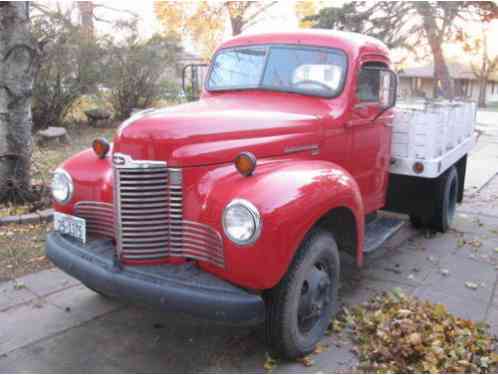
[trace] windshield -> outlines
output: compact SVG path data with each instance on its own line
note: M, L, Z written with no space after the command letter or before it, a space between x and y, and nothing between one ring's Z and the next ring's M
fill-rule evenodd
M207 84L208 91L217 91L252 89L265 89L329 97L338 96L342 90L346 69L346 55L341 51L336 49L293 46L270 45L268 46L240 47L222 50L215 56Z

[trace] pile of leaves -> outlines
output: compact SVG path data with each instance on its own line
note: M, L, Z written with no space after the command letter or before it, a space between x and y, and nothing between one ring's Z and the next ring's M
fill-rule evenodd
M498 356L496 352L496 339L486 334L486 325L456 317L449 313L442 304L434 304L404 295L399 289L389 293L384 293L373 298L368 302L350 310L345 309L343 314L333 324L336 331L344 327L350 327L359 354L361 371L377 373L418 373L427 372L434 373L465 372L480 373L497 372Z

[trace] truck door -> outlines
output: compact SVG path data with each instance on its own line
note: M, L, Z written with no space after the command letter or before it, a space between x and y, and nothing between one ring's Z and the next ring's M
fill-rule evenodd
M353 99L351 120L347 124L351 131L352 145L352 154L351 173L357 180L363 197L366 213L372 212L384 206L387 186L390 157L391 131L392 116L387 113L381 114L383 109L380 98L381 73L378 68L387 68L386 64L379 62L366 62L361 65L356 74L356 95Z

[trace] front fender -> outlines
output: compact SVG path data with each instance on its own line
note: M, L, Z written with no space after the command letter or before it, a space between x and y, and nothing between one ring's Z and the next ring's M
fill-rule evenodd
M74 206L77 202L84 201L93 201L106 202L112 204L113 200L113 179L111 159L108 157L101 159L97 157L91 148L89 148L73 156L59 166L64 169L71 175L74 185L74 193L72 199L67 203L63 205L54 202L54 208L58 211L70 214L74 213Z
M233 165L221 167L211 172L211 178L204 177L210 186L203 186L210 191L205 196L200 216L202 222L207 222L216 227L223 234L226 270L221 270L208 264L201 265L212 272L239 285L255 289L267 289L276 285L286 272L293 257L306 235L316 222L332 209L342 207L350 209L356 220L358 237L356 243L363 244L364 209L358 185L348 172L336 164L323 161L293 161L268 162L258 166L254 175L249 177L243 177L235 171ZM260 238L253 244L248 246L240 246L233 243L224 235L221 224L222 210L234 198L247 199L257 207L263 219L263 227ZM356 249L361 254L362 248Z

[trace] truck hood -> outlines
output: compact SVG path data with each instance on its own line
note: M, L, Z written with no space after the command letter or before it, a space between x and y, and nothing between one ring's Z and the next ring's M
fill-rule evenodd
M280 155L319 144L322 121L327 112L328 105L320 99L288 94L257 92L224 94L206 98L196 102L164 109L144 111L132 117L121 125L114 140L114 151L126 154L137 160L163 160L173 167L182 167L230 162L242 151L248 151L260 158Z

